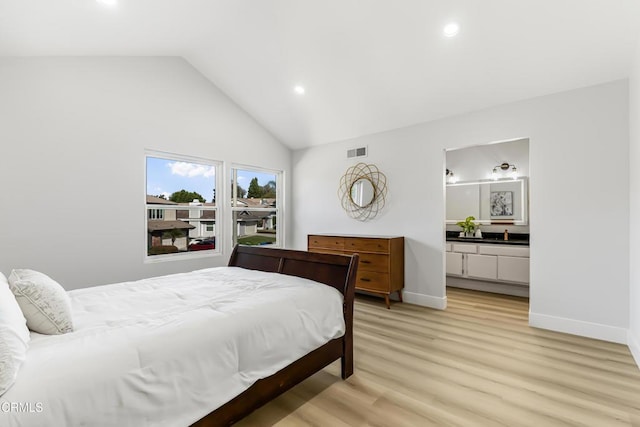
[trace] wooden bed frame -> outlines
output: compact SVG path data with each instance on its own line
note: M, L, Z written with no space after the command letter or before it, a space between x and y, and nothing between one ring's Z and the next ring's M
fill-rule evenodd
M333 340L311 352L269 377L259 380L245 391L192 425L192 427L203 427L231 425L261 406L283 393L337 359L341 359L341 377L346 380L353 372L353 303L355 291L355 281L359 256L355 254L350 256L326 254L250 246L235 246L228 265L307 278L334 287L344 295L344 316L346 328L344 336Z

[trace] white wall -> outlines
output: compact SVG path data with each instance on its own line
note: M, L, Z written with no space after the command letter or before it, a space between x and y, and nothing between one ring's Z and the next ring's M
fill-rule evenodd
M293 152L293 199L296 205L293 219L294 247L305 248L307 233L327 232L402 235L406 236L406 300L440 308L446 305L444 281L444 150L518 138L530 138L531 278L530 323L537 326L625 343L629 318L629 237L625 227L629 220L628 111L628 81L617 82L528 100L460 116L351 140ZM376 220L364 223L349 219L342 211L336 194L340 177L353 162L346 160L345 149L368 144L370 156L364 161L375 164L387 175L389 190L388 204Z
M630 322L628 342L637 364L640 366L640 225L638 221L640 217L640 40L636 46L635 59L630 78L630 210L630 223L629 227L630 243Z
M225 161L227 170L231 162L284 170L287 178L290 167L291 153L189 64L178 58L86 58L0 58L0 193L3 202L0 212L0 271L8 274L12 268L33 268L48 273L68 289L226 264L229 253L229 230L224 256L187 261L142 264L146 247L144 149L152 149Z

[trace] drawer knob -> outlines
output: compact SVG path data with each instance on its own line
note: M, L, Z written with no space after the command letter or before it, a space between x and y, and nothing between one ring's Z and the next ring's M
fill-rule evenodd
M371 280L367 278L361 278L361 281L366 282L370 282Z
M372 261L364 260L359 261L364 264L370 264L371 262Z

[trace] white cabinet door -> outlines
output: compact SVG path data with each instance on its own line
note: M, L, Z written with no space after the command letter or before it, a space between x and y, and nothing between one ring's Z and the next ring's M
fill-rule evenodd
M498 256L498 279L508 281L527 283L529 282L529 258L502 256Z
M483 255L467 254L467 277L496 280L497 278L497 256Z
M446 252L446 275L457 275L461 276L463 272L463 254L454 252Z

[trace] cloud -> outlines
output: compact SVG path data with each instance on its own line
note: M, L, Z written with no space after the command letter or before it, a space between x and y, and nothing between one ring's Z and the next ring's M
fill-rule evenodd
M215 176L215 166L210 166L184 162L173 162L168 164L172 174L191 178L201 176L207 178Z
M147 194L160 196L164 195L164 197L168 200L172 193L165 191L163 191L162 187L157 186L147 192Z

